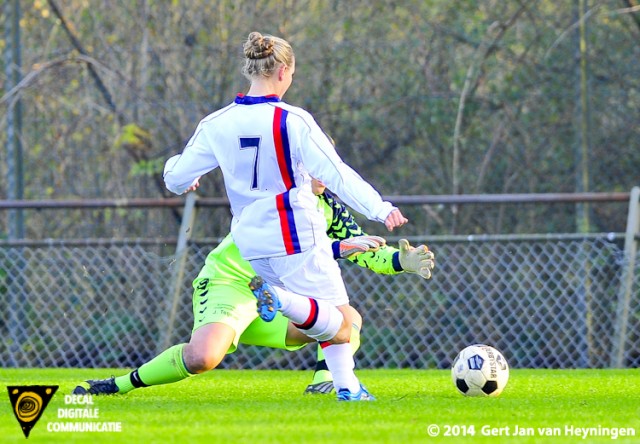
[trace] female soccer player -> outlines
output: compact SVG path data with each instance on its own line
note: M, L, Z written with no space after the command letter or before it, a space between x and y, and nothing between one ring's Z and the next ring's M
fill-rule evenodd
M249 261L258 275L251 283L262 319L271 322L278 310L307 335L315 339L322 345L327 365L333 376L339 401L373 400L356 376L349 340L351 335L351 309L338 264L334 260L325 224L311 189L311 176L319 179L348 205L369 218L384 223L390 231L408 222L398 209L381 199L380 195L338 156L333 145L309 113L281 100L291 85L295 69L295 59L291 45L281 38L252 32L244 45L245 63L243 71L251 83L248 93L238 95L233 103L207 116L200 122L182 154L172 157L165 165L165 184L170 191L181 194L193 187L200 177L217 167L221 168L233 216L231 233L242 257Z

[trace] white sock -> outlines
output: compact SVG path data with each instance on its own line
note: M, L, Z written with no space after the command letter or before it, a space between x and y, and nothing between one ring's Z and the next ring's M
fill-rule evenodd
M280 309L281 313L293 322L297 324L305 323L311 312L312 306L310 303L309 298L289 291L281 287L271 286L276 292L282 306Z
M354 372L355 364L350 343L338 344L329 344L325 342L322 344L327 366L333 377L333 382L337 392L340 388L347 388L353 393L357 393L360 389L360 383Z
M340 328L343 321L343 315L336 307L324 301L306 297L293 293L279 287L274 287L282 306L280 309L281 313L295 324L295 326L311 337L319 341L327 341L333 338Z

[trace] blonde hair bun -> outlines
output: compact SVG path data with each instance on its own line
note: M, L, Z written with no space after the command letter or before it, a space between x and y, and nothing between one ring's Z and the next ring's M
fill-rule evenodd
M275 43L270 36L264 36L259 32L251 32L244 46L244 54L246 58L256 60L266 58L274 54Z
M274 73L279 63L291 67L294 62L294 55L290 44L282 38L271 35L265 35L255 31L250 33L243 46L244 56L244 65L242 71L246 78L250 80L257 77L269 77Z

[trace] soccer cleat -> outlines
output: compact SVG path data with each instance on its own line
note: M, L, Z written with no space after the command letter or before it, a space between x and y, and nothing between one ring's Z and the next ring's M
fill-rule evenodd
M257 300L257 310L261 319L267 322L271 322L275 317L278 310L282 306L274 289L259 276L254 276L251 280L249 286Z
M111 376L113 377L101 380L88 380L81 384L77 386L73 391L73 395L85 395L89 394L94 395L109 395L117 393L119 390L118 386L115 383L115 377Z
M330 394L334 390L333 381L325 381L318 383L313 383L308 385L303 394Z
M374 401L375 397L368 392L364 386L360 383L360 389L357 393L353 393L347 388L343 388L338 391L337 396L337 401Z

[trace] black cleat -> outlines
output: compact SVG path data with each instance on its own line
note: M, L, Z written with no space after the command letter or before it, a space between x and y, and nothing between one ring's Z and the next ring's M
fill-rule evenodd
M115 376L110 378L99 380L88 380L83 383L79 385L73 390L73 394L78 395L109 395L117 393L119 390L118 386L115 383Z
M318 383L308 385L303 394L330 394L334 390L334 386L332 381L326 381Z

